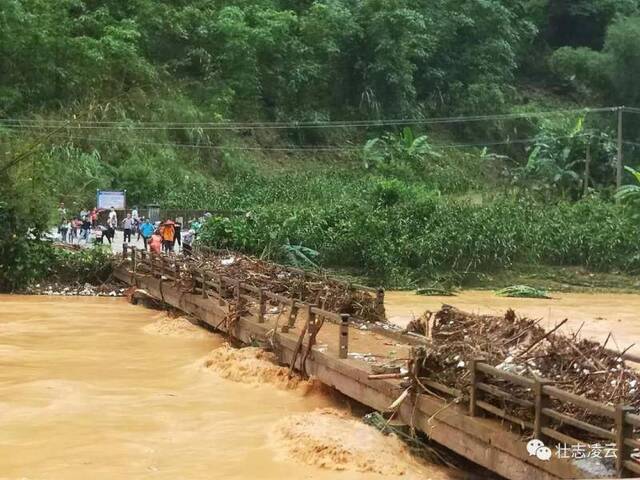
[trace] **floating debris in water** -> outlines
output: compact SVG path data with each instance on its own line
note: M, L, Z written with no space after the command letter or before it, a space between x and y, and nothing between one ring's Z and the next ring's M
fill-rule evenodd
M551 299L551 297L547 295L546 291L525 285L515 285L498 290L495 292L497 296L505 297L520 298L528 298Z
M98 296L121 297L126 296L126 289L118 285L110 284L105 284L97 286L86 283L82 285L78 284L74 285L67 285L55 283L51 284L38 284L32 287L27 288L26 293L34 295L61 296L83 296L81 297Z

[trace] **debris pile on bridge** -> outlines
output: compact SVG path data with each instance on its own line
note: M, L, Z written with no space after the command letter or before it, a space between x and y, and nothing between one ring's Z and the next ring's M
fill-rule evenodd
M325 310L340 313L347 313L359 319L370 322L386 321L383 305L377 301L375 292L353 287L349 283L324 275L306 273L237 253L229 254L209 253L192 257L191 272L204 270L210 273L229 277L258 288L264 288L274 293L315 305ZM226 285L228 298L233 298L233 285Z
M640 408L640 377L636 370L626 365L621 356L622 352L613 352L600 343L577 337L579 332L569 335L558 332L565 320L549 331L539 326L540 320L517 317L513 310L508 310L503 317L467 313L446 305L439 312L424 318L432 319L427 327L431 337L422 374L438 382L467 392L470 382L468 367L473 359L479 359L499 369L531 378L543 378L553 382L563 390L602 403L611 405L622 404L634 407L637 412ZM591 417L582 409L570 403L553 405L557 410L594 424L601 423L598 418ZM532 391L512 384L509 389L514 396L531 399ZM525 420L533 413L507 403L504 407ZM505 386L505 382L497 379L487 379L488 383Z

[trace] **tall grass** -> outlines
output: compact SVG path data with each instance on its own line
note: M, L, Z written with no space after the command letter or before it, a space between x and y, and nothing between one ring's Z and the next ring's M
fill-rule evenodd
M595 197L574 203L562 201L544 205L526 196L502 195L468 200L441 195L419 183L373 175L362 176L337 173L321 177L296 174L274 177L237 178L208 200L211 208L244 210L247 214L227 219L215 218L206 225L200 240L210 245L233 248L282 260L282 244L301 245L319 251L318 263L326 267L351 269L389 286L404 287L426 279L448 278L459 281L476 274L510 268L516 262L583 266L593 270L620 270L632 272L640 269L639 227L615 205Z

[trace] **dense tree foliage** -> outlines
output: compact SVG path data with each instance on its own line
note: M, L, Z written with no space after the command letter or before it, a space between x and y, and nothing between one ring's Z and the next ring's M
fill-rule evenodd
M213 2L201 0L186 2L143 0L98 2L77 0L50 2L43 0L4 0L0 22L1 112L14 113L29 108L54 107L69 101L86 98L112 100L135 89L150 92L171 80L179 90L188 93L214 112L233 117L316 118L345 114L398 115L415 112L421 106L437 111L506 104L518 65L517 59L533 38L536 29L514 0L440 0L436 1L376 0L324 0L304 3L276 0Z
M640 15L631 17L620 17L608 29L603 50L598 51L583 47L578 48L564 47L556 51L552 58L552 65L557 72L568 78L576 79L580 84L590 87L601 95L607 101L619 104L636 105L640 102L640 90L635 80L640 72L640 50L638 46L640 42Z
M572 69L592 73L599 88L605 80L616 101L634 91L613 73L602 71L603 64L616 71L634 66L633 51L637 44L638 0L322 0L294 2L287 0L230 1L120 0L97 1L89 0L2 0L0 23L0 115L24 114L35 109L56 109L75 102L119 103L152 102L169 88L176 98L187 95L205 116L220 115L225 118L304 119L337 117L388 116L424 113L466 112L505 109L518 102L518 76L522 66L554 56L555 70L544 71L549 82L557 81L554 71L565 74Z
M547 247L503 249L511 241L500 232L483 230L482 221L510 223L510 215L525 215L529 218L515 234L518 245L526 245L534 231L565 223L577 229L583 210L593 207L597 213L588 218L607 227L617 211L609 202L615 175L615 115L584 118L579 115L507 122L474 122L467 126L344 129L210 130L192 125L196 122L290 122L434 117L618 104L640 107L640 88L635 80L640 68L640 0L0 0L0 220L9 227L0 238L0 252L6 258L23 258L24 282L38 270L28 248L40 248L32 242L16 243L15 238L33 239L46 229L51 210L60 199L77 210L91 203L97 188L127 189L130 202L206 208L229 208L246 203L245 189L265 184L315 198L301 211L293 199L278 205L272 193L249 197L261 222L260 237L249 219L230 221L232 227L254 232L250 239L229 238L229 244L256 252L271 246L271 235L280 243L300 242L321 252L321 258L335 266L346 245L358 250L349 263L389 278L387 270L397 263L409 270L430 262L425 274L435 274L452 262L461 268L505 267L513 259L553 261ZM282 153L282 146L347 146L349 150L314 158L348 163L347 170L357 164L359 179L322 185L305 175L290 182L259 166L275 162L310 166L308 153ZM567 241L561 247L565 259L593 267L620 266L627 243L621 240L614 256L605 257L600 237L576 230L583 240L577 253ZM451 230L458 243L446 243L422 233L451 214L476 235L464 238ZM521 192L528 201L562 202L549 215L556 223L538 223L537 206L524 208L509 195ZM438 148L435 144L484 143L506 139L510 146L476 151ZM506 199L479 209L466 201L491 189L506 194ZM342 189L353 189L359 204L330 205L327 198L338 195ZM412 192L444 199L425 201L424 210L409 209ZM294 220L279 228L279 214L295 219L320 217L315 227ZM570 206L592 188L602 200ZM318 225L337 235L334 246L317 244L325 236ZM626 221L612 234L620 239L635 227ZM588 147L592 158L590 175L584 179L584 160ZM625 123L627 139L636 142L634 123ZM3 270L0 264L0 288L13 288ZM429 211L441 215L413 221L405 219ZM141 129L139 121L156 122L164 127ZM361 226L370 240L351 238Z

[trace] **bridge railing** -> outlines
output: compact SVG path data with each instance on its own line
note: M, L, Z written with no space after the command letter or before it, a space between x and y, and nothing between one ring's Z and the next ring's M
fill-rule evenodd
M481 357L470 362L468 370L471 379L468 391L463 391L427 378L419 378L426 389L454 398L464 398L468 403L468 414L473 417L480 416L494 417L518 426L532 437L546 442L553 441L566 446L587 446L586 442L594 440L608 442L601 445L603 451L614 454L608 456L615 459L617 473L621 478L631 474L640 476L640 463L631 455L640 448L640 415L632 413L633 408L626 405L609 405L591 400L556 387L553 381L537 377L532 378L496 368L486 363ZM174 281L187 280L191 283L192 293L208 298L210 292L215 292L221 304L231 297L238 306L248 301L258 304L257 315L259 324L265 322L266 306L270 300L289 308L289 320L283 327L283 331L294 326L298 310L308 311L307 318L317 318L346 327L350 319L338 313L321 309L314 305L273 292L203 268L199 268L179 257L151 254L143 250L132 249L130 255L131 275L135 276L139 272ZM575 418L554 408L560 402L573 405L585 413L584 418L599 419L598 425ZM340 336L340 356L346 359L348 347L348 331L341 327ZM608 429L602 426L607 421ZM496 385L502 382L504 387Z
M636 475L640 474L640 464L632 456L634 449L640 448L640 443L637 430L640 426L640 416L631 413L634 409L626 405L609 405L591 400L556 387L552 381L541 378L530 378L495 368L479 359L471 362L469 369L471 380L469 391L469 416L479 416L481 411L490 416L496 417L517 425L526 431L530 432L531 436L544 442L556 442L558 453L563 449L576 450L580 456L590 453L584 451L588 446L599 449L598 458L615 458L617 474L622 478L630 473ZM559 402L572 405L584 412L584 418L599 419L598 425L575 418L554 408ZM501 388L496 385L496 380L505 381L505 386ZM570 427L571 435L565 433L567 429L561 427ZM598 442L592 445L586 443L594 441ZM609 428L601 427L604 422ZM506 408L507 403L513 407ZM516 390L513 386L522 387ZM518 411L520 415L511 412ZM520 392L515 396L514 391ZM529 420L533 415L534 421Z
M241 308L247 301L257 304L257 314L258 323L264 323L267 305L270 301L288 307L288 319L281 329L285 332L294 327L299 311L307 312L307 319L319 320L337 324L343 327L353 321L359 322L363 320L356 317L326 310L298 299L294 299L213 271L206 268L198 268L182 257L170 256L163 254L155 254L142 250L132 248L125 256L130 263L132 276L142 273L149 274L157 278L163 278L172 281L187 280L191 285L191 293L199 294L204 298L209 298L210 293L215 293L221 306L231 299L237 306L235 315L240 316ZM341 349L346 356L348 340L348 333L341 331L340 344L345 346Z

